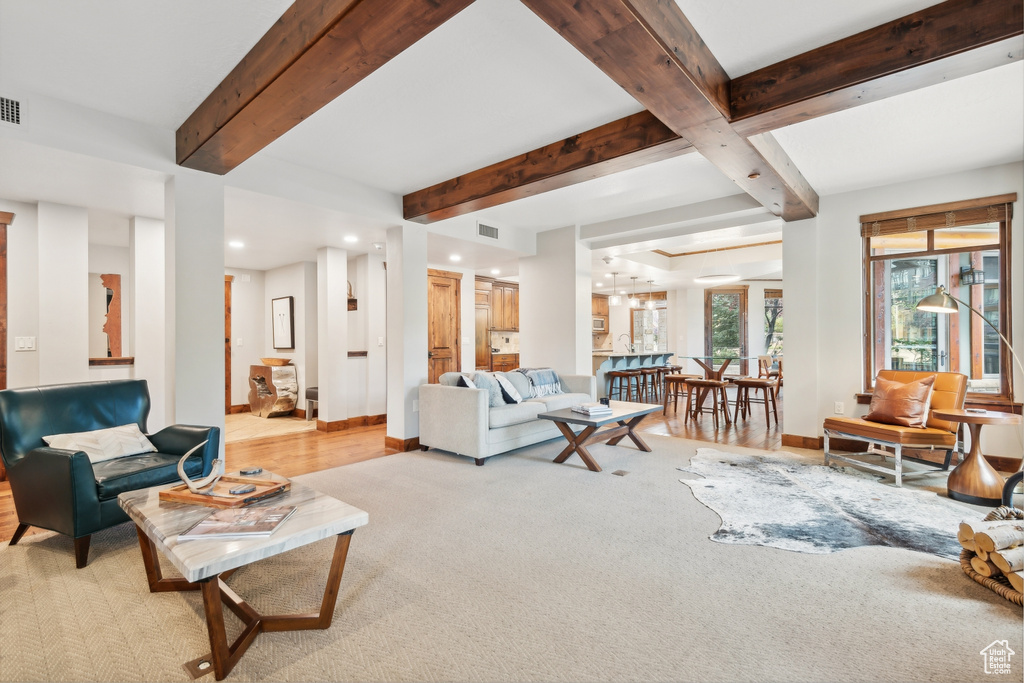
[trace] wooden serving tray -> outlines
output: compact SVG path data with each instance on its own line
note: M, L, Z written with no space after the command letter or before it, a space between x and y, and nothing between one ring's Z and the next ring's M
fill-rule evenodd
M184 483L159 492L159 500L191 504L217 508L234 508L247 506L264 499L281 494L290 489L290 481L278 481L248 477L224 476L213 486L213 493L218 495L197 494L190 491ZM242 484L251 484L256 486L256 490L245 494L231 495L228 490Z

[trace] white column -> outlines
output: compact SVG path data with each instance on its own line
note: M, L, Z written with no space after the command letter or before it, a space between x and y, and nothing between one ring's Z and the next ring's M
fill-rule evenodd
M367 415L372 417L387 414L387 350L384 343L387 338L387 273L384 266L385 256L381 253L370 253L367 258L367 286L365 292L359 292L359 308L365 308L368 353L366 361L367 394Z
M578 226L569 226L537 234L537 256L520 259L520 365L524 367L549 367L566 374L592 374L592 306L590 250L578 241Z
M134 377L147 380L151 399L151 409L148 425L149 431L156 431L168 425L167 408L174 394L166 372L166 340L164 332L164 323L166 319L166 270L164 222L148 218L134 217L129 220L129 262L128 305L131 312L130 348L134 358Z
M297 398L297 407L306 411L305 390L309 387L318 386L319 376L319 359L318 268L315 262L303 262L304 294L301 300L302 316L304 329L301 341L304 348L303 357L303 378L299 385L299 394ZM299 318L297 309L295 317ZM296 343L301 343L297 338Z
M402 226L389 229L387 233L387 438L403 441L419 436L417 387L428 380L427 353L427 248L426 229L420 225L408 223Z
M814 438L821 434L822 422L819 416L819 372L828 372L829 368L819 368L819 300L818 250L819 232L816 219L786 223L783 235L785 329L784 358L792 361L784 363L784 388L780 395L784 408L784 434ZM836 362L834 358L829 358L828 363Z
M348 271L346 250L328 247L324 247L317 250L317 283L318 375L318 424L342 421L348 419L348 374L347 369L348 337L347 284Z
M88 316L88 214L86 209L40 201L38 205L39 313L39 332L37 342L40 385L89 381L88 346L89 323Z
M167 376L173 378L174 389L173 411L166 416L173 423L217 426L222 429L221 449L223 453L225 355L224 344L224 191L221 177L184 171L168 181L165 187L165 238L172 248L167 252L169 298L174 302L168 309L168 320L173 320L172 341L166 356L173 359L173 372Z

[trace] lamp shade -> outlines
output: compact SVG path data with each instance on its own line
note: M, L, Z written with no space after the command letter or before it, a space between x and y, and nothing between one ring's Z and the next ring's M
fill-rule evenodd
M945 292L945 286L939 285L934 294L927 296L918 302L916 309L920 311L941 314L950 314L957 313L959 309L955 300Z

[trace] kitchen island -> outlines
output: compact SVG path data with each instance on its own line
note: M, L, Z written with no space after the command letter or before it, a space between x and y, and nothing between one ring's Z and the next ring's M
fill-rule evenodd
M593 355L593 373L596 378L598 397L607 397L608 381L605 377L605 373L612 370L636 369L667 364L674 354L670 352L622 353L604 350L594 350Z

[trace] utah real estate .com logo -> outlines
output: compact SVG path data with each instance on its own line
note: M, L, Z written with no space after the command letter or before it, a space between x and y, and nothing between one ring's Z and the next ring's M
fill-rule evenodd
M980 654L984 657L984 674L1007 674L1011 673L1011 658L1015 653L1009 646L1007 640L997 640L981 650Z

